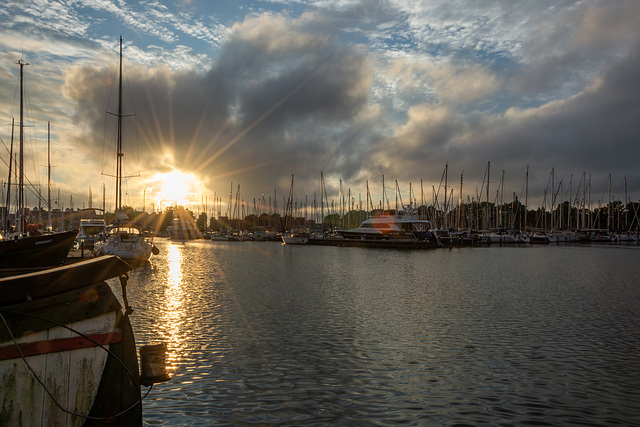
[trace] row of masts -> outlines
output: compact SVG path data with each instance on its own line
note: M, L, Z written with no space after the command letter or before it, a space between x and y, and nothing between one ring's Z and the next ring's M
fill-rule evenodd
M20 70L19 75L19 141L17 158L14 162L14 137L15 119L12 119L11 126L11 140L9 153L7 189L5 199L4 188L4 184L2 187L2 197L5 201L5 208L3 211L2 224L0 228L6 232L9 230L9 214L11 211L12 199L11 195L13 187L16 187L17 196L15 201L16 209L15 225L14 231L19 234L25 233L24 227L27 220L26 205L24 161L24 67L31 64L18 59L17 64ZM48 120L47 125L47 206L48 231L52 231L52 210L51 187L51 124ZM39 200L43 200L39 190L35 192ZM17 184L12 184L12 178L17 177ZM13 169L14 163L16 163L17 172Z
M24 189L24 122L23 105L24 101L23 92L23 67L30 64L18 59L17 64L20 70L19 89L19 134L18 175L17 197L16 206L17 204L16 226L15 231L19 234L24 233L24 223L25 215L24 204L25 200ZM8 215L10 210L11 196L11 184L13 157L14 121L12 118L11 144L9 162L9 174L6 201L2 226L5 231L8 224Z
M490 192L491 165L488 161L481 189L474 199L467 195L467 203L463 201L464 168L460 175L460 188L457 207L451 206L455 190L448 185L448 163L446 163L438 189L433 185L431 205L427 205L422 179L420 183L420 204L409 182L409 202L404 204L397 179L395 183L395 208L392 209L390 201L386 194L385 176L382 176L382 199L374 204L367 180L365 206L359 193L357 203L349 187L345 193L341 179L338 188L338 201L332 200L329 204L323 171L320 182L320 203L314 191L312 206L307 197L300 203L293 193L293 185L288 197L283 196L284 216L308 219L321 224L325 222L325 207L329 216L337 216L342 227L346 227L347 215L353 219L355 211L358 222L377 212L409 213L432 221L434 228L455 229L527 228L532 227L546 230L598 228L639 228L637 204L630 205L627 195L627 184L625 176L624 220L614 218L611 190L611 173L608 180L608 196L606 225L603 227L599 214L603 211L601 198L598 202L597 213L591 197L591 175L584 174L573 197L573 175L568 182L568 202L563 195L565 187L561 179L556 188L554 168L552 170L535 223L529 225L528 192L529 166L527 166L525 182L525 203L521 204L514 191L510 209L504 201L504 169L498 185L495 199L491 203ZM253 200L253 210L240 196L240 184L234 196L232 182L228 202L224 211L222 198L215 194L212 211L208 207L208 202L203 201L202 212L211 218L242 219L249 215L279 215L277 190L267 199L263 192L261 197ZM24 167L23 67L29 64L19 59L20 75L20 107L17 215L16 226L18 232L22 234L25 220ZM117 120L116 210L122 210L122 117L122 39L120 39L120 51L119 96ZM5 215L3 219L3 227L7 225L7 216L10 209L11 200L13 153L13 123L12 131ZM50 149L50 123L48 123L48 193L47 200L49 223L51 225L51 172ZM634 216L629 224L629 213ZM515 220L524 214L524 219ZM484 215L480 210L483 206Z
M373 215L383 212L395 214L413 214L416 218L430 220L434 229L519 229L561 230L598 228L603 229L640 229L640 206L636 203L631 203L627 195L627 182L624 178L624 204L612 200L611 185L611 173L608 180L608 200L605 204L602 198L598 200L592 198L591 175L584 173L575 190L572 174L567 185L562 181L555 183L555 169L551 170L547 187L543 193L541 206L529 210L529 166L526 167L524 187L524 204L519 200L523 198L512 192L512 201L505 201L504 192L505 173L504 169L495 190L495 198L491 199L491 165L488 161L481 189L476 189L475 198L464 194L464 169L461 169L458 198L455 206L454 188L448 182L448 165L446 163L439 186L433 185L431 201L427 201L422 180L420 181L419 198L410 182L408 200L404 200L397 179L395 183L395 206L388 196L384 175L382 179L382 197L376 204L366 181L366 198L352 196L350 187L345 190L341 179L337 188L338 200L328 199L323 171L320 180L320 193L314 192L310 203L308 195L299 200L291 191L288 196L282 196L282 213L278 208L277 190L273 190L273 196L267 196L263 193L251 203L242 199L239 184L234 195L233 182L226 205L221 196L214 195L214 206L210 207L204 197L199 210L208 217L229 220L240 220L249 216L270 218L276 216L299 218L318 224L324 224L328 217L332 217L331 223L340 228L351 227Z

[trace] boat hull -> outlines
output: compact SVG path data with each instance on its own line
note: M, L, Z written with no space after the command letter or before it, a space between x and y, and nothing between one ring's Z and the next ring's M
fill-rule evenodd
M126 261L146 261L151 257L153 245L149 244L140 244L133 242L107 242L101 249L101 254L106 255L114 255Z
M0 269L11 268L48 267L58 266L64 263L70 250L74 244L78 230L35 236L29 236L16 239L9 239L0 241Z
M435 240L386 239L367 239L337 238L310 238L307 244L312 245L337 246L346 247L365 247L378 248L401 249L426 249L443 247L441 243Z
M62 425L77 426L91 424L104 424L107 420L114 425L141 425L140 383L134 337L129 318L106 282L89 283L111 274L122 275L131 268L113 256L80 263L79 271L63 267L42 272L40 280L33 273L0 279L0 290L9 286L14 279L17 285L29 282L42 286L49 280L56 282L76 281L83 276L82 285L67 285L65 291L34 293L40 296L17 303L0 305L0 381L9 387L0 387L0 425ZM88 266L93 268L96 275L88 275ZM97 418L90 421L86 417Z
M294 245L303 245L308 243L310 239L306 236L290 235L284 235L282 236L283 244Z

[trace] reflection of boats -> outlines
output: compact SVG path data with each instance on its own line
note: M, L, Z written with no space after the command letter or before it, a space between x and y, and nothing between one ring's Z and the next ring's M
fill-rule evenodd
M116 169L116 190L115 213L114 223L111 225L104 244L100 253L106 255L116 255L121 258L126 260L139 261L148 260L152 253L157 253L157 249L152 244L152 238L145 237L143 228L141 224L129 220L122 208L122 159L124 155L122 145L122 36L120 39L120 49L119 98L117 118L117 140Z
M113 422L117 425L142 425L140 383L134 337L130 322L125 290L126 274L132 267L115 257L100 257L64 266L0 279L0 381L3 385L0 389L0 425L66 425L79 426L86 422ZM120 277L124 297L125 311L105 280L114 277Z
M77 230L63 232L45 233L40 232L36 226L27 224L24 205L24 178L23 163L21 159L19 171L17 215L15 229L9 230L7 217L3 219L3 227L6 227L0 236L0 268L42 267L62 265L75 241ZM20 157L22 158L24 150L23 139L23 68L26 63L18 61L20 68L20 110L19 143ZM5 212L9 212L11 182L9 178ZM12 174L10 166L9 171L10 178ZM13 158L13 152L9 156ZM8 161L10 165L14 162Z

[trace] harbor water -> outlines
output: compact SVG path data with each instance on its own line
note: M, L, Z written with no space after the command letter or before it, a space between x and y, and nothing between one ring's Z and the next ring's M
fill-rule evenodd
M143 403L144 425L421 425L640 425L640 248L623 246L540 246L405 250L282 245L276 242L155 241L160 254L130 273L127 290L138 347L163 341L168 344L167 362L172 380L155 385Z

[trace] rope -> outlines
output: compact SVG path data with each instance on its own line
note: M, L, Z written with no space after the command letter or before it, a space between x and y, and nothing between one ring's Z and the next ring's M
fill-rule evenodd
M77 413L63 407L56 399L31 366L24 355L5 318L3 313L7 313L27 316L48 322L68 330L73 333L90 341L102 349L115 359L120 364L134 384L136 384L135 378L123 361L110 350L83 333L56 321L33 314L0 309L0 318L2 321L19 353L21 358L35 379L43 388L47 394L57 407L65 413L83 418L88 420L105 421L114 420L138 406L142 404L142 400L147 397L152 388L152 385L143 397L138 388L138 401L122 411L110 417L94 417ZM126 293L126 284L128 277L126 273L120 277L121 284L123 291L123 298L125 302L125 318L133 311L128 304Z

